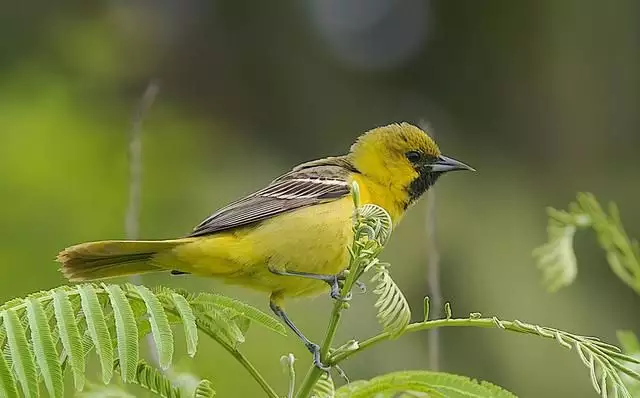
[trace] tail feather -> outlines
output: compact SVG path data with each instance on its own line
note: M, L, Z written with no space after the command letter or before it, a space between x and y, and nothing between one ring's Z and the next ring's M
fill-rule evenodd
M185 241L179 240L153 241L101 241L85 243L69 247L58 254L57 261L62 264L61 271L70 281L84 281L155 272L167 271L168 270L153 263L153 258L157 253L174 248Z

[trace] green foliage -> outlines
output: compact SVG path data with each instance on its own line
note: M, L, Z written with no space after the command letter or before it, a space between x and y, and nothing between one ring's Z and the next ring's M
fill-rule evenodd
M259 373L237 349L252 323L283 335L286 329L280 322L249 305L221 295L206 293L194 294L162 287L152 290L144 286L86 284L36 293L24 299L15 299L0 307L0 392L0 397L38 397L43 390L53 397L63 397L63 371L70 369L76 390L82 390L85 384L85 356L95 351L101 365L102 383L109 383L116 373L124 383L133 383L161 397L182 397L211 398L215 393L210 381L204 380L187 392L175 385L169 375L161 370L170 367L174 352L174 337L172 325L181 324L185 335L187 355L194 356L197 350L200 331L217 341L242 364L271 398L279 396ZM429 319L429 300L425 297L422 321L410 324L411 312L406 299L391 277L388 264L379 261L378 256L391 233L391 219L385 210L375 205L356 206L354 221L354 242L349 248L350 262L340 293L347 297L359 278L367 271L374 272L371 281L375 283L377 317L384 331L363 341L352 340L335 349L331 348L342 313L349 305L336 301L321 350L323 362L336 367L342 361L380 342L396 338L406 333L443 327L471 327L492 328L552 339L564 347L575 350L589 371L594 389L603 397L629 397L639 392L640 376L638 372L640 344L632 333L618 333L625 352L596 338L518 321L505 321L473 312L466 318L454 318L449 303L445 304L443 319ZM607 252L611 268L633 288L639 272L637 243L630 241L624 232L615 206L611 206L609 215L605 214L592 196L581 194L569 213L550 209L549 243L536 251L550 287L556 289L571 282L575 275L576 263L572 245L576 228L591 226L597 233L600 244ZM379 376L367 381L355 381L336 389L330 375L312 366L296 396L301 398L364 397L488 397L511 398L515 395L495 385L452 374L422 371L402 371ZM140 337L152 333L159 362L159 369L140 361ZM293 355L288 355L282 361L289 378L288 398L294 398L296 380ZM353 188L355 204L360 203L356 184Z
M334 383L331 377L328 373L323 373L319 379L314 386L311 395L312 398L334 398L336 393Z
M387 268L388 264L382 263L378 263L373 266L376 272L371 281L378 283L373 292L379 296L378 300L376 301L375 306L378 310L377 317L383 327L384 331L388 332L394 337L400 336L409 323L411 318L411 312L407 301L399 288L392 279Z
M632 356L637 359L640 359L640 343L634 332L630 331L618 331L617 336L625 354ZM622 373L621 377L626 386L629 388L630 392L633 397L640 397L640 381L628 376L627 374ZM636 372L640 372L640 364L636 364L633 368Z
M355 281L365 272L373 269L374 275L370 280L377 284L373 291L378 297L375 306L377 310L377 317L384 330L391 333L395 337L399 336L410 321L411 313L408 303L402 292L392 279L388 269L391 264L379 262L378 257L390 237L392 230L392 221L390 215L382 207L372 204L359 205L359 188L355 182L352 188L354 195L354 203L357 209L354 218L354 241L349 251L350 255L349 273L354 275Z
M183 323L188 354L193 356L197 350L198 330L236 346L244 341L249 322L263 325L268 329L284 334L284 327L264 313L243 303L217 295L205 294L191 295L164 288L154 292L143 286L126 285L86 284L71 287L67 286L33 294L24 299L16 299L0 306L0 352L5 352L0 357L0 397L37 397L40 393L40 377L49 396L64 397L62 372L68 368L73 375L75 390L82 390L85 384L85 356L95 351L101 365L102 383L109 384L116 369L124 382L135 383L164 397L177 397L184 396L160 371L140 361L139 339L151 330L162 369L170 365L174 350L172 324ZM214 392L209 381L202 381L195 392L198 397L210 397Z
M576 202L569 204L569 212L548 208L549 220L548 228L549 242L533 251L538 260L538 266L543 270L545 282L550 291L554 291L573 282L577 271L577 262L573 247L573 236L578 228L591 228L595 231L599 245L605 251L607 260L612 270L620 279L637 293L640 294L640 249L637 241L629 238L623 227L618 208L614 202L608 205L609 214L605 212L593 194L579 193ZM591 369L591 378L595 388L605 397L608 392L606 380L613 381L612 389L614 396L618 396L618 390L622 389L621 396L640 396L640 380L638 373L640 369L640 345L634 333L630 331L618 331L618 338L624 349L626 359L633 358L631 367L619 368L619 362L604 361L608 358L596 357L594 352L586 356L578 349L582 359ZM603 348L600 352L616 356L620 355L617 347L609 346L609 350ZM599 376L595 367L600 367Z
M336 392L335 398L366 398L374 396L378 398L389 398L407 396L415 396L408 393L425 393L429 397L464 398L515 398L516 396L509 392L492 384L484 382L478 382L467 377L444 373L424 371L399 371L376 377L368 381L356 381L340 388Z
M610 203L608 207L609 213L605 212L595 197L588 193L578 193L576 202L570 203L568 211L559 210L552 208L548 209L549 220L548 225L548 242L534 250L533 254L537 259L538 266L543 272L545 284L550 291L555 291L562 287L570 285L574 281L577 274L577 263L573 245L574 233L579 229L591 228L595 231L600 246L606 253L607 260L614 273L626 284L640 294L640 250L637 241L629 239L621 222L618 208L614 203Z

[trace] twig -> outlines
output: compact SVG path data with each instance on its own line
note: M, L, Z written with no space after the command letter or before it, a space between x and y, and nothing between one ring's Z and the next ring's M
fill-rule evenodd
M128 240L134 240L139 238L139 224L141 201L142 169L142 123L144 116L151 106L155 99L159 91L159 84L154 79L149 83L140 101L132 120L132 126L129 138L129 190L128 203L125 218L125 235ZM158 364L158 360L152 335L148 334L146 340L153 363ZM141 276L133 276L130 278L132 283L137 284L141 283Z
M144 116L154 101L159 91L159 86L157 82L152 80L148 85L141 99L133 118L132 127L130 132L129 147L129 191L128 204L125 219L125 231L127 239L133 240L139 238L139 228L140 206L142 175L142 123Z
M436 319L442 317L443 300L440 279L440 258L437 245L436 232L436 195L434 187L431 187L427 194L426 236L427 256L426 260L427 266L426 273L428 293L433 309L433 314ZM439 371L440 347L440 340L439 329L436 328L429 331L427 336L428 364L430 370L435 371ZM435 138L434 132L425 120L420 120L419 125L424 131L428 131L432 138Z
M427 194L427 217L426 222L427 244L427 278L428 292L432 305L434 316L436 319L442 317L442 301L443 301L440 282L440 266L439 262L440 258L437 246L436 235L436 196L433 186ZM435 371L439 371L440 343L439 329L436 328L429 331L427 344L428 346L428 365L430 370Z

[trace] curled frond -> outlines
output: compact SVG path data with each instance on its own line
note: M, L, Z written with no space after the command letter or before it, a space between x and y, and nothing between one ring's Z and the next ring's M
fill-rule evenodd
M411 316L410 308L407 301L402 292L392 279L387 268L389 264L377 263L374 267L375 273L371 281L378 283L373 291L378 297L375 306L377 309L377 317L382 326L385 331L390 333L394 337L399 336L409 324Z
M283 368L288 377L288 389L287 398L293 398L295 390L296 376L294 364L295 362L295 356L291 353L281 357L280 361Z
M357 381L346 385L336 390L336 398L359 398L372 397L389 398L399 396L404 393L424 393L429 397L466 398L515 398L515 395L501 388L489 383L476 381L466 377L446 373L423 371L399 371L376 377L368 381Z
M609 214L604 210L593 194L586 193L578 193L576 202L570 203L568 212L551 208L548 209L549 218L548 227L548 242L534 250L533 254L537 259L538 267L542 270L545 284L551 292L570 284L574 281L577 273L577 263L573 245L573 238L577 230L590 227L595 231L601 248L606 252L608 262L613 272L626 284L640 294L640 249L637 241L630 239L626 233L620 219L619 210L613 202L609 206Z
M366 234L369 239L376 240L380 246L384 246L387 242L392 232L392 221L388 212L381 207L373 204L366 204L358 209L358 228L362 234Z

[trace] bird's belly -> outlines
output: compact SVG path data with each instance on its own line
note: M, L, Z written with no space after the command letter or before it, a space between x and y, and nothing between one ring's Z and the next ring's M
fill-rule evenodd
M256 289L278 293L285 296L298 296L318 293L328 288L326 283L301 277L277 275L269 270L292 271L330 275L339 273L347 267L349 258L347 247L352 242L352 223L353 205L351 199L348 197L327 203L303 208L268 220L257 225L218 235L214 235L201 241L193 242L190 247L182 247L183 258L189 262L188 270L201 275L219 277L229 283L243 285Z

